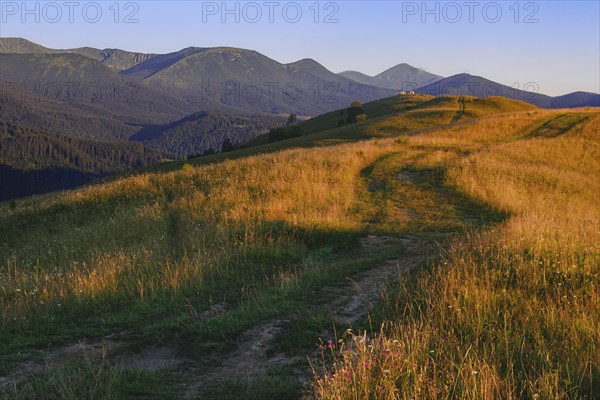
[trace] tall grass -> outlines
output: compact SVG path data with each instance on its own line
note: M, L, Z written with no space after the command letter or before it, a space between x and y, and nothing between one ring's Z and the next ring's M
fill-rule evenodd
M416 398L429 397L522 398L573 397L598 394L600 310L598 291L600 222L597 194L600 149L598 114L565 133L561 130L565 120L548 124L559 115L579 112L529 110L431 129L407 140L381 139L306 149L292 149L159 174L142 174L69 192L19 201L14 209L0 203L2 223L0 234L0 357L10 358L37 340L48 346L55 336L67 341L77 325L108 325L113 332L148 318L191 312L185 327L225 338L224 321L204 324L196 318L214 291L241 307L229 311L228 321L256 316L244 303L263 287L275 295L254 296L259 309L291 287L300 292L304 286L295 283L319 275L335 279L330 271L349 246L338 243L374 231L388 234L451 231L461 226L459 204L484 203L510 216L501 225L457 238L442 261L414 278L401 278L399 288L388 292L381 312L389 318L378 336L358 335L333 348L334 362L312 384L318 398ZM404 132L395 125L424 128L434 125L409 120L422 114L419 110L377 125L385 136ZM453 110L437 115L442 124L453 118ZM402 178L401 173L424 180L420 184ZM319 253L334 255L318 260Z
M0 400L36 400L45 399L78 400L82 399L97 400L114 400L128 398L139 398L141 393L148 392L152 393L155 398L168 399L176 399L181 398L181 394L173 384L177 382L177 378L172 376L161 376L157 373L144 371L135 371L112 367L105 363L97 364L87 360L74 363L68 363L55 368L47 367L44 371L28 380L17 389L0 390Z
M11 250L0 272L0 329L17 329L33 317L50 318L54 315L85 315L91 307L109 312L159 296L172 297L182 293L197 293L204 288L207 277L235 275L250 260L264 255L263 262L277 264L278 254L301 255L305 247L323 236L326 231L356 231L363 223L353 217L360 171L379 156L398 147L392 141L348 144L333 149L292 150L163 174L140 175L51 197L47 201L27 200L6 218L2 245ZM60 252L65 245L69 251Z
M384 310L389 320L377 335L358 335L333 349L334 362L325 364L326 371L313 380L314 394L321 399L506 398L593 398L600 393L600 219L598 196L600 145L600 116L596 115L562 135L551 138L529 138L527 126L533 122L521 114L501 121L492 118L464 127L435 132L414 139L412 143L424 147L467 143L473 151L468 156L449 164L448 181L470 195L509 213L509 218L501 225L478 232L469 232L452 244L442 261L412 279L401 279L399 289L387 291Z

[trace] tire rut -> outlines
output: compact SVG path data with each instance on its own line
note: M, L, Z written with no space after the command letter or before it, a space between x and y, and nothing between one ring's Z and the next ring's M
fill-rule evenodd
M459 108L459 109L456 113L452 119L451 123L455 123L458 122L463 115L466 107L465 104L464 97L460 96L458 100Z
M322 289L318 303L328 304L333 311L335 323L349 325L368 315L375 305L386 285L428 260L432 253L424 240L412 235L393 237L369 235L359 240L360 246L371 251L376 251L388 246L390 242L399 240L406 249L402 257L387 260L370 269L350 278L341 286L328 286ZM290 320L284 318L268 320L251 328L241 335L239 343L235 350L223 357L223 363L210 367L188 368L185 374L189 383L186 388L184 399L196 399L202 389L218 383L241 378L249 378L261 376L269 369L286 366L293 366L293 373L299 381L308 382L311 375L308 365L304 368L297 366L306 361L306 357L289 355L282 353L269 355L269 350ZM323 332L321 337L329 337L331 332ZM315 358L316 353L308 356Z

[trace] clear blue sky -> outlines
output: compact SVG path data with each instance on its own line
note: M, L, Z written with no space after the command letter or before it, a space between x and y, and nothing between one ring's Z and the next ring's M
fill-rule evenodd
M225 14L222 2L190 1L96 1L73 1L73 6L64 5L67 0L30 2L23 8L22 1L2 1L0 5L1 37L22 37L52 48L68 48L86 46L160 53L175 51L188 46L228 46L254 49L280 62L291 62L303 58L313 58L334 72L352 69L373 75L402 62L445 76L463 72L479 75L507 85L536 83L543 94L556 95L579 90L600 92L600 1L521 1L485 1L427 2L423 8L423 1L353 1L321 2L315 7L315 1L285 1L227 2L225 7L233 13ZM127 16L132 13L131 23L123 23ZM97 7L102 11L101 16L97 16Z

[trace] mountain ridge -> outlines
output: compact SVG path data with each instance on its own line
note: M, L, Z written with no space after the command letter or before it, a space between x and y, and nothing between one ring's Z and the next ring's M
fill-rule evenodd
M286 64L280 63L254 50L223 46L210 48L190 47L166 54L143 53L114 49L97 49L89 47L70 49L51 49L22 38L0 38L0 53L41 54L78 54L95 60L126 76L173 93L201 107L206 106L206 96L196 94L202 85L198 85L198 80L205 79L211 84L223 85L233 81L241 85L278 83L283 85L296 84L294 76L301 76L313 80L312 89L316 88L321 101L323 91L326 99L334 95L338 108L353 100L370 101L388 96L399 90L414 90L421 93L427 92L438 95L455 95L462 91L466 95L485 96L507 93L508 98L529 100L532 104L547 108L598 106L600 102L600 93L577 91L557 96L551 96L511 88L483 77L464 73L445 78L404 63L396 65L374 76L370 76L356 71L345 71L335 74L313 59L307 58ZM269 105L256 102L252 105L247 102L221 102L225 106L244 109L253 112L264 112L276 114L291 113L314 115L336 109L333 104L325 102L318 104L303 104L295 109L279 94L279 100ZM210 67L203 65L194 70L189 61L200 61L189 58L202 54L206 56L227 53L238 55L219 62L208 62ZM240 59L249 66L242 74L227 64ZM249 73L266 64L272 63L268 73L260 77ZM305 94L311 89L311 85L306 86L306 79L302 79L299 85ZM486 87L487 93L481 88L470 88L463 84ZM168 76L167 69L179 66L171 71L176 76ZM187 73L189 82L182 82L181 76ZM248 64L254 59L263 59L255 65ZM207 70L221 70L217 73L207 74ZM337 85L334 94L331 90L331 84ZM220 103L217 95L212 103ZM186 66L177 65L188 60ZM463 87L459 90L455 89L456 85Z
M541 93L514 88L495 82L483 77L466 73L461 73L443 79L414 90L418 93L436 96L450 95L451 96L472 96L484 98L494 96L501 96L516 100L523 101L542 108L571 108L575 107L600 106L600 95L588 92L574 92L559 96L549 96Z
M91 47L84 47L68 49L53 49L43 46L22 38L0 38L0 53L31 54L60 54L64 53L73 54L79 54L91 58L116 70L120 71L129 68L138 63L146 60L157 55L150 53L132 52L120 49L113 48L99 49Z
M335 74L314 60L306 59L286 64L280 63L254 50L225 47L191 48L163 56L158 56L121 73L152 87L180 95L194 102L200 102L207 97L230 106L254 112L265 112L273 114L292 113L303 115L315 115L342 107L355 100L369 101L394 95L396 91L360 84Z

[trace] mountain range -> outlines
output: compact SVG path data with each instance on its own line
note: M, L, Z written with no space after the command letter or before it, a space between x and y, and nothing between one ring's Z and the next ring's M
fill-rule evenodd
M482 77L463 73L439 80L419 88L415 91L418 93L440 96L448 95L453 96L466 96L483 97L500 96L529 103L542 108L568 108L589 106L600 107L600 94L585 92L576 92L560 96L552 97L539 93L539 89L535 83L531 83L524 88L525 90L507 86L498 83Z
M398 95L399 90L412 90L430 95L503 96L548 108L600 106L600 94L578 92L556 97L511 88L481 77L461 74L446 78L403 63L374 76L350 70L336 74L310 58L290 63L280 63L256 51L229 47L206 48L192 47L166 54L131 52L118 49L99 49L88 47L69 49L50 49L21 38L0 38L0 122L11 128L0 139L4 152L0 165L14 183L20 175L16 171L37 171L41 181L46 176L40 169L52 169L54 178L60 181L60 171L69 170L68 175L89 174L76 179L77 183L118 171L131 169L164 159L179 158L220 150L225 142L239 146L285 123L288 115L294 114L303 119L348 107L353 101L366 102ZM20 165L10 153L15 153L18 144L27 142L40 160ZM103 159L82 163L57 157L52 148L60 149L60 155L72 151L80 155L79 160L86 160L102 149ZM105 152L114 152L120 156L110 156ZM60 188L70 185L61 183Z
M255 51L228 47L208 48L192 47L168 54L149 54L125 52L121 50L84 48L61 50L48 49L22 39L0 39L0 49L5 67L0 75L0 80L19 83L26 82L29 89L33 84L32 79L48 78L63 85L75 80L83 84L101 81L104 89L111 80L111 87L130 87L135 84L140 93L134 93L137 104L146 102L149 89L159 90L164 99L169 95L178 97L178 101L166 100L171 105L183 100L197 111L211 109L256 113L314 115L341 108L355 100L364 102L394 95L396 90L362 84L331 72L313 60L307 59L288 64L282 64ZM62 75L53 67L57 64L64 65ZM188 111L185 106L177 105L184 111ZM30 73L35 69L39 74Z

